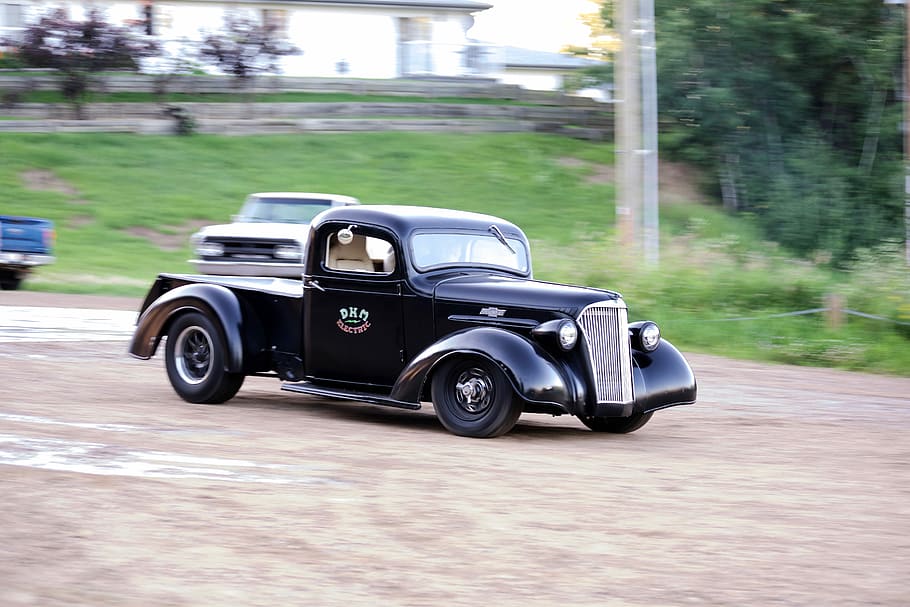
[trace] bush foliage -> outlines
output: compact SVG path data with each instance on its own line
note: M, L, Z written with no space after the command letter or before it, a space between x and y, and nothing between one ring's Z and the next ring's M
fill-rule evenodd
M667 140L676 156L700 163L713 178L713 188L731 210L756 215L766 234L798 254L827 257L837 267L846 267L858 249L901 238L903 224L900 80L904 9L875 0L862 0L846 3L829 0L737 0L658 0L656 6L660 95L660 109L672 134Z
M17 43L17 56L28 67L57 69L60 75L60 91L79 113L90 84L90 74L109 69L137 69L139 59L157 54L159 50L158 44L152 39L140 37L127 28L113 25L107 22L99 9L91 8L84 20L69 19L65 10L57 9L44 16L25 30L23 40Z
M272 24L261 24L252 20L229 14L225 21L223 30L206 36L200 46L200 56L202 60L212 63L224 72L233 76L242 82L261 72L280 72L279 59L284 56L300 54L301 50L279 37L277 27Z

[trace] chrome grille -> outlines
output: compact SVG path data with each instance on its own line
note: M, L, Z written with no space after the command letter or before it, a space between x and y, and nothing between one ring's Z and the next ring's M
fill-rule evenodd
M282 245L292 246L298 244L294 241L289 239L274 239L264 238L258 239L222 237L210 238L206 241L221 244L224 249L223 255L218 257L204 256L204 260L223 260L249 262L289 263L299 263L299 260L283 258L275 258L274 253L275 247Z
M587 344L589 359L595 381L597 401L604 403L627 403L633 401L631 350L628 328L627 308L622 300L599 302L586 307L579 316L578 321Z

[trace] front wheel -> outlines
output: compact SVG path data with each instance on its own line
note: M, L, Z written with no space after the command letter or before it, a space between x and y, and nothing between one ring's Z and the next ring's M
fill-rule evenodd
M233 397L239 390L245 378L242 373L230 373L225 370L225 345L218 326L206 315L196 312L192 312L181 316L175 320L168 333L166 349L166 368L171 385L180 397L191 403L212 404L222 403Z
M631 433L641 428L651 419L653 412L637 414L627 417L605 417L579 416L579 418L587 427L596 432L623 433Z
M433 378L431 387L432 399L437 418L445 428L456 435L477 438L492 438L506 433L515 425L522 411L522 404L515 394L511 384L501 369L489 360L478 358L461 358L444 362Z

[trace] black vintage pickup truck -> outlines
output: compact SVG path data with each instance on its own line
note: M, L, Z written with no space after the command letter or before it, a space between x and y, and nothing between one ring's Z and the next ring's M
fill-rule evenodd
M277 376L285 391L413 409L430 400L441 424L456 435L491 438L508 432L522 413L573 414L592 430L627 434L643 426L658 409L695 402L696 381L685 359L651 321L628 322L626 304L617 292L533 280L528 240L519 227L493 216L421 207L387 206L350 206L324 211L311 222L303 280L160 274L143 303L129 353L144 360L152 357L164 336L167 376L178 395L192 403L223 403L235 395L248 375Z

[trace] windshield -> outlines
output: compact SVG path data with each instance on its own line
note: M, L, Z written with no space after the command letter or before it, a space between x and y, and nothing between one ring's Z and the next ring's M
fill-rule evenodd
M331 207L333 202L323 199L285 198L267 198L251 197L245 203L240 211L238 220L242 222L264 222L308 224L317 214Z
M482 232L427 232L415 234L411 239L411 248L415 267L420 271L449 266L478 266L493 267L524 274L529 271L529 257L524 241L507 237L501 239L501 232L496 231Z

